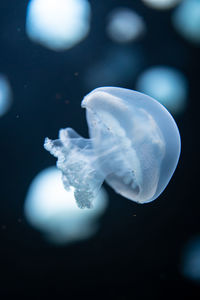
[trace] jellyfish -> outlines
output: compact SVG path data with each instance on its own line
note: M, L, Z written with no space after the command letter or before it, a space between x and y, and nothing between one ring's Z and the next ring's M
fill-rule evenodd
M128 89L116 87L100 87L87 94L82 101L81 106L86 109L86 117L89 129L89 134L90 138L83 138L76 131L71 128L61 129L57 140L52 140L46 138L44 144L45 149L57 158L57 166L62 172L62 178L65 189L74 188L74 196L79 207L82 208L86 207L91 208L96 195L99 191L104 181L113 188L115 192L130 200L140 203L146 203L154 200L160 195L167 185L174 172L177 165L180 154L180 138L179 131L175 122L170 114L159 102L147 95Z

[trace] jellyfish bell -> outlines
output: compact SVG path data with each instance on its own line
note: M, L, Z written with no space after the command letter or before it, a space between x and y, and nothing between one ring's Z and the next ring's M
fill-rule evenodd
M98 155L100 168L106 176L107 183L113 187L115 191L132 200L139 202L148 202L154 200L166 186L170 178L171 172L176 166L180 151L180 138L178 130L174 120L165 108L152 98L140 93L126 89L109 87L96 89L83 100L82 105L86 110L90 133L95 151ZM108 153L103 161L103 154L106 148L112 150L110 154L110 159L107 160ZM94 125L96 124L102 124L102 126Z
M90 139L85 139L81 137L70 128L60 130L60 139L53 141L46 139L44 147L58 158L57 165L63 172L63 180L66 188L74 187L76 201L80 207L91 207L94 196L100 188L104 180L118 193L129 199L140 203L144 203L152 201L158 197L167 185L176 167L180 153L180 137L178 129L174 120L168 111L158 102L152 98L146 95L135 91L122 88L112 87L102 87L94 90L85 97L82 102L82 107L86 109L86 115L89 128Z

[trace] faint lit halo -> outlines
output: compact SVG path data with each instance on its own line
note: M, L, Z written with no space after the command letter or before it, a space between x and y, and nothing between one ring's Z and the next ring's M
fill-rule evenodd
M67 192L64 188L61 177L61 172L55 167L50 167L40 172L33 180L29 188L25 201L24 207L25 215L29 223L34 227L44 233L48 240L57 244L61 244L73 242L86 239L95 234L98 228L98 219L104 212L107 206L107 193L102 189L98 192L98 196L94 201L93 209L81 209L78 207L74 197L73 189Z
M186 78L180 71L175 68L170 67L160 65L162 66L154 66L146 70L140 74L136 83L136 88L137 90L146 94L156 99L168 109L173 113L177 114L183 112L186 106L186 103L188 91L188 83Z
M198 0L185 0L177 7L172 16L172 21L174 26L178 33L179 33L186 39L191 42L195 43L200 44L200 1Z
M0 117L7 113L8 109L9 110L12 103L12 93L10 85L6 77L5 76L0 74Z
M183 0L142 0L146 5L152 8L159 9L169 9L174 7Z
M145 31L145 25L143 19L137 13L132 10L128 8L121 7L116 9L112 11L111 12L108 19L107 32L107 33L112 40L116 42L123 43L127 43L135 40L141 36Z

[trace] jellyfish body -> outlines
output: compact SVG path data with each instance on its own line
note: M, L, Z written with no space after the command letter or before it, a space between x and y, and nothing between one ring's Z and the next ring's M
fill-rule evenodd
M140 203L144 203L152 201L158 197L167 185L176 167L180 153L180 137L178 129L174 120L167 110L158 102L152 98L144 94L134 91L122 88L112 87L102 87L94 90L85 97L82 102L82 107L86 108L86 113L89 130L90 139L86 139L79 136L72 128L61 129L58 140L53 141L46 138L44 146L49 151L58 158L57 165L62 172L64 185L67 190L72 185L75 189L74 195L79 207L91 207L96 194L105 180L116 192L129 199Z

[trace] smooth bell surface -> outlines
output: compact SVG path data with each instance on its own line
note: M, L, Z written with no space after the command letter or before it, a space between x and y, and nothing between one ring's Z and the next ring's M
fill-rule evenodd
M180 153L180 136L176 123L170 114L159 102L144 94L131 90L115 87L102 87L94 90L85 97L82 102L82 107L86 108L86 113L89 130L90 139L86 139L80 136L72 128L61 129L59 133L59 139L54 141L46 139L44 144L45 148L58 158L57 165L62 172L64 185L67 190L72 186L75 188L74 195L79 207L92 207L92 203L96 195L99 191L104 180L118 193L129 199L140 203L144 203L152 201L157 198L167 185L176 167Z
M99 157L99 166L106 177L107 183L117 192L129 199L142 203L151 201L157 198L167 185L176 167L180 153L180 135L176 123L170 114L159 102L144 94L131 90L113 87L104 87L96 89L84 98L82 105L87 111L87 119L89 126L90 133L95 151ZM109 158L105 158L105 164L103 163L102 154L107 148L110 151Z

